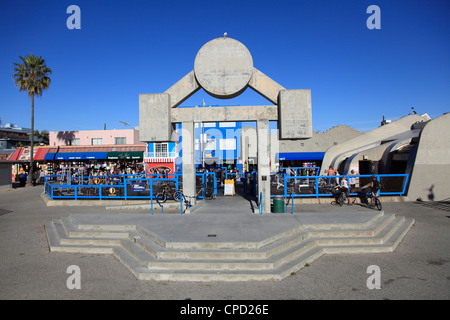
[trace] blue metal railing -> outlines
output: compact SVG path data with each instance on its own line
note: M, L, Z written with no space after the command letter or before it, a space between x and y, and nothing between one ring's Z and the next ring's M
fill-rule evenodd
M181 173L177 173L166 175L156 174L148 175L152 178L146 178L142 175L121 175L72 177L68 185L67 176L61 175L47 175L44 179L44 191L52 200L57 199L120 199L146 199L151 200L155 199L157 188L153 188L154 185L160 185L164 183L174 184L175 190L180 190L180 181ZM214 190L214 194L217 195L217 181L214 172L196 173L201 179L201 182L208 186L212 182ZM136 190L132 184L137 184L142 188L143 184L146 186L141 190Z
M294 175L303 176L302 172L303 173L306 175L310 175L305 173L311 173L314 172L313 176L314 175L318 175L320 171L320 167L289 167L291 168L285 167L281 167L279 168L280 172L287 172L288 168L289 169L295 173ZM300 175L299 173L300 171Z
M409 176L408 174L386 174L364 175L346 175L324 176L289 176L284 173L279 173L278 178L281 174L281 181L276 182L278 186L281 182L283 185L281 194L272 194L272 196L277 195L283 195L285 198L290 197L314 197L318 198L323 196L328 197L333 196L333 194L331 186L341 180L344 176L348 179L353 178L357 179L359 183L359 187L351 191L349 196L358 196L370 182L371 177L374 175L381 184L381 188L379 194L380 196L387 195L405 195Z
M155 200L156 186L165 183L174 184L176 190L180 190L180 180L181 172L168 175L172 178L164 178L160 175L152 175L152 178L145 178L141 175L114 175L106 176L74 177L70 179L71 184L63 184L68 178L61 175L53 175L45 176L44 183L44 192L52 199L100 199L138 199ZM307 197L329 197L333 196L331 185L337 180L341 180L344 175L328 176L291 176L282 172L271 175L271 196L282 195L286 198ZM409 174L376 174L377 180L381 182L380 196L391 195L405 195L409 177ZM250 187L256 195L257 185L257 172L246 172L243 176L244 195L247 195ZM350 191L350 196L358 196L363 185L368 183L373 175L346 175L347 179L356 178L359 183L359 189ZM201 177L201 182L208 186L209 183L213 183L215 196L217 193L217 180L214 172L196 173L196 177ZM141 190L137 190L134 186L140 186Z

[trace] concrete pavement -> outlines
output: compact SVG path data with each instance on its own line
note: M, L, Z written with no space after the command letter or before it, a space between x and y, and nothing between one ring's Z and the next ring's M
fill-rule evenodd
M0 266L0 299L129 299L174 300L195 299L229 300L236 299L356 299L449 299L450 261L450 213L446 205L438 207L428 203L382 203L386 212L415 219L415 224L393 253L324 255L305 268L281 281L224 283L220 282L182 282L138 281L114 256L106 255L74 254L49 252L44 226L47 221L75 214L119 214L101 207L47 207L40 198L42 186L0 191L0 252L2 259ZM81 273L81 289L68 289L66 283L69 276L66 269L72 265L80 266ZM381 274L381 288L369 290L366 284L368 277L367 268L372 265L379 266ZM325 204L296 205L296 212L331 212L338 207ZM340 211L365 210L360 205L339 208ZM130 210L134 214L149 215L149 210Z

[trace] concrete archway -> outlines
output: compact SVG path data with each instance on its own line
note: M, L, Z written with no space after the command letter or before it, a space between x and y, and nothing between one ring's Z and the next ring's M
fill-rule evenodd
M140 140L147 142L159 142L170 141L174 123L182 123L182 147L183 151L182 160L184 193L191 198L195 195L194 131L194 123L200 120L207 122L232 121L256 121L257 125L258 155L258 194L262 194L263 213L270 213L270 154L269 121L278 121L279 139L307 139L312 137L311 94L310 89L301 89L287 90L253 66L253 59L248 49L237 40L225 36L208 41L198 52L194 64L194 69L182 78L163 93L139 94L139 122ZM260 106L221 107L207 108L177 108L184 101L196 92L201 89L214 97L222 99L228 99L238 96L248 88L252 88L274 105Z

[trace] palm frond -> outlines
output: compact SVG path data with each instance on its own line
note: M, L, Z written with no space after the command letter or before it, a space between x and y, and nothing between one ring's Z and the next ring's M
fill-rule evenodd
M36 57L31 52L28 57L24 57L18 56L23 63L13 63L14 68L13 69L14 74L13 78L17 87L19 87L19 91L28 91L28 96L35 96L33 95L41 96L43 91L48 89L51 81L48 75L52 73L52 70L46 66L45 61L41 56Z

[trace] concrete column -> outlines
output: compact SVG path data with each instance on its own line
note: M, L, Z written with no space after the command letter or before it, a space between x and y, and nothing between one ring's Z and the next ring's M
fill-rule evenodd
M269 125L269 120L258 120L257 123L258 156L257 158L258 162L258 197L262 192L263 209L263 213L271 213L270 190L270 160Z
M195 148L194 133L194 121L190 121L186 122L182 122L182 158L183 192L193 205L194 205L196 201L195 197L196 191L195 153L194 146Z

